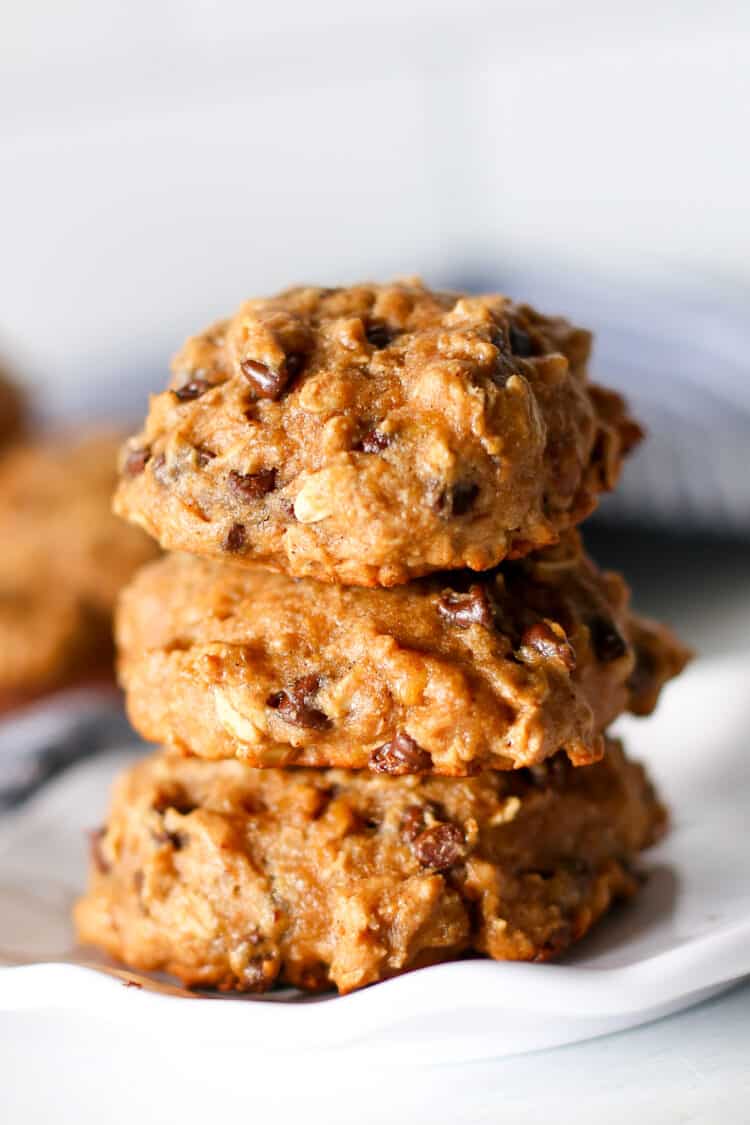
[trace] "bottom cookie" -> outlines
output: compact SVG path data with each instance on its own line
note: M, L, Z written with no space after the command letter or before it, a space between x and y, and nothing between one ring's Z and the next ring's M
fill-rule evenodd
M661 836L667 817L640 765L628 761L619 744L610 740L603 761L574 769L561 754L540 767L460 779L408 776L395 778L336 770L257 770L235 761L213 762L158 752L131 768L117 781L108 826L93 834L90 888L74 909L79 940L99 946L134 969L168 971L189 986L214 986L224 990L263 991L278 981L313 990L335 986L342 994L415 968L474 952L500 960L549 960L580 938L615 899L633 894L640 883L632 864L638 852Z

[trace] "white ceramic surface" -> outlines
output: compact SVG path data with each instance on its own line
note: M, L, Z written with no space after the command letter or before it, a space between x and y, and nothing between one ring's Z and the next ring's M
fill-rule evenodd
M335 1046L354 1055L366 1051L368 1059L434 1061L498 1056L579 1040L639 1024L688 1006L750 972L750 886L746 824L750 800L750 758L745 750L750 660L698 662L667 693L657 716L646 721L624 720L619 726L633 755L646 759L673 810L673 829L665 842L646 856L650 879L638 899L615 912L563 962L556 965L514 965L475 960L429 968L346 997L303 998L289 990L258 998L190 997L157 981L96 963L74 947L68 921L69 904L82 885L85 860L83 830L101 821L109 781L128 755L112 755L78 766L3 824L0 833L0 962L0 1009L76 1008L106 1012L109 1019L160 1028L172 1038L188 1034L193 1042L245 1044L249 1048L274 1052L319 1051ZM135 979L142 987L123 987Z

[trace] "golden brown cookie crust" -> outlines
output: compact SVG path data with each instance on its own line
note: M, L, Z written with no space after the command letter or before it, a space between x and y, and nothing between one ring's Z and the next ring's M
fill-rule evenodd
M110 432L41 440L13 446L0 463L0 677L0 710L84 677L113 679L112 614L116 595L141 564L155 557L156 547L145 535L112 516L110 509L119 436Z
M278 981L313 990L334 986L344 993L418 967L474 951L499 960L548 960L583 935L615 898L632 894L639 886L631 865L637 854L663 832L666 816L641 767L628 761L617 743L609 743L604 759L591 767L573 770L561 756L539 769L505 773L490 772L460 781L422 777L381 778L366 771L254 770L238 762L215 763L158 753L129 769L117 783L107 827L93 836L90 888L75 910L78 935L138 970L165 970L189 985L260 992Z
M236 567L190 556L168 556L142 571L123 595L118 614L119 671L132 723L146 739L209 758L237 757L259 767L300 765L465 775L487 767L505 769L535 764L564 748L575 763L584 765L601 755L601 732L630 702L630 682L636 666L629 635L639 624L627 608L628 590L619 575L601 573L583 553L577 533L569 532L561 545L479 576L453 572L389 590L333 586L248 567ZM662 682L686 660L684 651L665 629L654 635L654 654L666 653L642 677L639 699L649 690L653 705Z
M341 584L394 586L430 572L465 567L478 571L555 542L560 531L582 520L594 507L597 494L615 484L623 455L641 436L618 395L591 387L585 374L591 336L561 319L547 318L504 297L433 292L416 281L339 289L299 288L271 299L247 301L234 316L189 341L174 360L171 389L153 397L145 427L125 448L115 510L153 534L165 548L251 563Z

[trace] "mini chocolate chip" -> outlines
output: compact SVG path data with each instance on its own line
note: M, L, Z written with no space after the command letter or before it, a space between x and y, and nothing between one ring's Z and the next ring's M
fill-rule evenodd
M527 647L534 650L546 659L556 659L561 661L568 670L572 671L575 666L575 655L571 646L564 637L558 636L552 628L545 622L538 622L525 630L521 638L521 647Z
M494 623L494 617L491 605L486 590L483 586L476 584L470 587L468 593L460 593L450 590L445 591L437 602L438 613L450 623L461 628L466 628L473 624L478 624L491 629Z
M210 389L211 385L208 381L202 378L198 377L187 382L182 386L173 390L173 393L180 402L185 402L193 400L203 395L206 391Z
M451 515L460 516L466 514L473 505L479 493L479 486L472 482L458 482L451 490L450 497Z
M134 988L139 990L143 987L142 983L131 978L127 978L127 979L123 981L124 987L129 988Z
M442 823L431 826L420 833L413 842L414 853L420 864L438 871L446 870L464 858L466 854L466 850L463 832L455 824Z
M384 349L391 343L394 336L386 322L380 319L375 318L368 320L365 330L365 334L368 341L375 349Z
M444 488L435 496L433 491L431 499L432 505L441 516L449 517L465 515L473 505L479 493L479 487L475 483L460 481L450 487Z
M225 551L232 553L236 553L242 550L246 543L246 530L244 525L240 523L234 523L228 531L224 539L222 546Z
M280 511L289 519L296 522L296 515L294 505L294 501L288 497L282 497L278 503Z
M293 353L286 356L280 367L276 368L252 359L245 359L240 364L241 371L251 385L257 397L273 400L278 400L287 388L290 382L298 376L304 364L304 356Z
M509 338L512 353L518 357L527 358L533 355L533 347L531 338L528 333L511 322L509 329Z
M262 470L252 474L243 474L233 469L229 474L229 484L233 491L241 498L247 500L257 500L273 490L276 482L276 468Z
M325 730L331 725L331 721L323 711L313 705L312 701L316 696L320 686L320 678L314 674L310 674L296 680L290 687L271 694L266 701L267 705L278 712L284 721L306 729Z
M147 448L137 448L128 451L124 462L123 469L124 475L134 477L142 473L151 456L151 451Z
M391 443L392 437L373 428L366 433L355 448L357 450L369 454L373 454L381 452L387 448Z
M107 830L105 826L88 832L90 859L100 874L107 874L110 870L110 865L103 853L102 846L102 842Z
M602 615L596 615L587 622L589 629L592 643L597 659L604 663L613 662L626 654L627 650L626 642L612 620Z
M399 732L389 741L374 750L371 755L369 763L370 768L377 772L393 775L400 775L418 773L430 769L432 762L430 754L419 746L417 742L404 732Z

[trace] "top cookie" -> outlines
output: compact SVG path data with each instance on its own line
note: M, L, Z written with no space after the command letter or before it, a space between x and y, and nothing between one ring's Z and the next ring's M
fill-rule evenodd
M598 493L615 485L623 456L641 435L619 396L587 383L590 335L560 319L549 319L504 297L433 292L415 281L339 289L297 288L271 299L247 301L233 318L190 340L174 360L170 389L153 397L144 429L125 446L115 511L144 527L167 548L247 562L339 584L394 586L429 572L464 567L479 571L556 541L561 530L582 520L594 507Z

